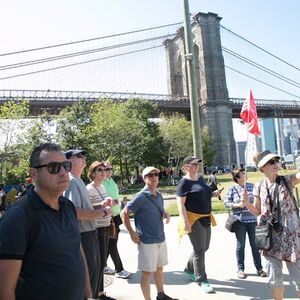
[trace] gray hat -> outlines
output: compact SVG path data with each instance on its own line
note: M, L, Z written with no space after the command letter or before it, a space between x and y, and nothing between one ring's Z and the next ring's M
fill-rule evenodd
M84 155L87 153L83 150L79 149L70 149L64 152L66 158L68 159L73 156L77 154L82 153Z
M202 160L194 156L189 156L185 157L183 161L183 165L197 163L202 162Z

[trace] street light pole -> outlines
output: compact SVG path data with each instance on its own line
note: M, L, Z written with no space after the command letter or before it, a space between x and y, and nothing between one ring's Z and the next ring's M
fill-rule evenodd
M184 18L184 24L185 46L185 57L187 65L188 85L190 105L191 117L192 128L193 144L194 155L199 158L203 161L201 137L199 106L199 99L197 89L196 79L195 72L195 61L193 47L193 41L190 21L189 4L188 0L183 0ZM203 164L201 164L201 173L204 174Z

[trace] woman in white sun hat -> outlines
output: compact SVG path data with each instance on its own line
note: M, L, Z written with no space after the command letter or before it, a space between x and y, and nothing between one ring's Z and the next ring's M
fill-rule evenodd
M269 280L269 284L272 289L273 299L279 300L283 299L284 290L283 283L282 262L285 262L292 280L296 288L297 295L300 299L300 229L299 210L295 199L293 196L293 187L300 182L300 173L282 176L278 176L279 166L279 156L267 150L257 154L254 159L258 168L264 175L264 179L255 185L253 193L254 195L254 201L253 206L248 200L247 194L245 192L243 199L246 207L254 214L261 217L259 223L263 224L269 221L273 224L272 230L273 246L270 250L263 250L262 253L266 260ZM271 206L276 209L271 217Z

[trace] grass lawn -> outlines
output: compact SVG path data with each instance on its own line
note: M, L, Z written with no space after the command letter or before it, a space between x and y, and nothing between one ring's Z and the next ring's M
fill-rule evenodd
M231 174L218 174L217 177L219 183L219 187L224 189L221 195L221 197L223 200L227 192L228 187L234 184L232 180ZM166 184L166 180L161 180L159 184L158 189L163 195L165 199L170 198L175 199L176 186L171 186ZM120 195L120 198L123 199L131 200L136 193L143 187L143 184L139 185L133 185L129 186L127 192ZM224 208L223 201L219 201L217 197L212 197L212 209L214 213L220 213L228 211ZM255 183L261 180L263 177L262 173L258 171L259 172L248 172L247 174L248 178L248 182ZM166 209L170 214L174 216L178 215L178 212L176 203L173 203L169 205L168 204ZM295 170L281 170L280 175L292 174L298 172ZM168 200L165 200L165 204ZM204 177L207 179L207 176Z

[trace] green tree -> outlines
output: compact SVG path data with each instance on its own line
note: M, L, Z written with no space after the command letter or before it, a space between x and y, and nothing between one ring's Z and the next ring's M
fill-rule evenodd
M76 147L88 150L89 148L89 141L87 138L87 133L90 129L90 117L92 110L92 104L84 99L82 99L73 105L69 106L62 110L57 118L57 124L56 137L59 144L65 149L72 147Z
M181 159L193 153L193 146L192 129L191 122L187 120L183 115L176 114L169 116L161 115L160 129L166 144L168 145L168 151L169 161L177 162L177 168ZM208 134L207 126L201 129L202 148L203 154L203 161L208 165L212 164L214 153L212 146L213 144Z
M204 161L207 166L211 166L213 163L214 156L215 152L213 146L213 142L209 135L208 128L207 126L206 126L201 129L201 131L202 149Z
M54 142L54 138L51 132L55 130L55 125L52 117L47 114L43 114L37 119L32 119L27 127L25 132L19 138L16 144L12 145L12 150L14 154L18 157L18 163L12 168L7 171L7 179L9 182L13 182L17 183L22 182L28 177L29 163L29 158L33 148L42 143L50 142Z
M92 104L83 100L63 110L60 114L57 123L57 138L60 144L65 148L72 146L83 148L87 151L87 163L89 164L95 160L110 160L119 171L122 177L129 178L133 170L137 169L141 165L157 164L163 160L164 151L162 138L157 123L151 120L158 116L156 107L143 100L135 100L124 102L118 102L106 100L100 100L99 102Z
M139 166L148 164L156 164L161 158L163 152L159 146L164 144L159 131L157 123L153 122L150 118L155 118L158 114L155 107L150 104L146 101L140 100L128 100L130 101L117 103L110 101L103 101L100 105L96 107L92 114L93 130L92 134L97 148L101 150L103 159L110 159L114 164L119 166L122 180L124 176L129 178L133 169L137 170ZM94 136L95 132L94 128L97 128L96 137Z
M12 101L8 101L0 106L0 123L1 141L0 158L1 162L0 167L0 182L7 181L9 180L8 176L8 172L12 172L16 171L15 165L16 167L18 164L18 157L15 151L15 145L19 139L21 141L25 131L29 128L30 124L28 119L29 115L29 105L28 101L20 101L16 102Z

